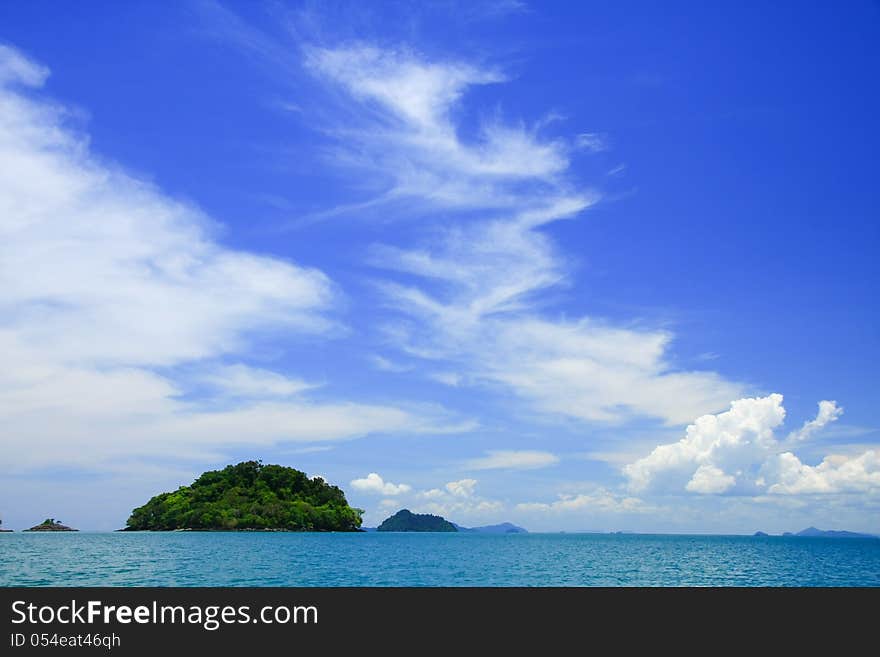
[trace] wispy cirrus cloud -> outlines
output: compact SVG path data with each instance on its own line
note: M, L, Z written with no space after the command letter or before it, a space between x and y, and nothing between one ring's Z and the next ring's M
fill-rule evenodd
M136 458L219 459L229 448L282 442L350 439L376 432L446 430L450 417L435 425L443 412L311 397L314 385L287 374L245 364L251 348L266 334L297 336L336 332L335 308L340 292L323 272L284 260L222 246L215 238L213 222L197 208L174 199L90 152L87 136L72 127L65 107L30 93L45 82L49 71L7 45L0 50L0 350L5 356L0 377L0 409L4 472L59 466L78 467Z
M677 368L667 355L673 336L669 331L618 327L599 318L554 319L546 313L546 292L569 283L570 259L543 229L552 222L574 218L597 202L600 194L573 181L569 163L574 151L605 148L606 139L589 132L568 139L542 137L541 127L503 121L497 114L480 120L471 138L463 137L464 100L471 88L505 82L506 76L494 68L461 61L429 60L410 48L386 49L361 45L307 50L307 65L315 76L347 94L339 100L349 121L327 132L336 140L340 162L385 179L385 191L373 200L389 203L406 198L406 206L387 209L383 216L401 219L428 209L444 214L419 245L375 245L369 255L369 263L401 276L376 284L387 303L401 314L388 331L407 355L453 365L457 383L506 387L544 412L589 421L619 421L635 416L653 416L671 424L682 423L703 412L720 409L744 392L744 387L710 371L688 371Z
M465 462L465 468L471 470L505 469L516 470L543 468L557 464L560 460L557 456L549 452L533 450L491 450L486 456Z
M499 83L505 79L501 73L465 62L429 62L410 49L387 50L364 44L342 48L307 48L306 65L314 74L337 85L359 103L358 112L343 111L348 120L344 126L330 123L323 128L339 141L335 163L384 177L385 193L378 199L388 203L406 201L406 212L452 207L462 210L477 208L543 208L555 201L572 145L559 140L541 140L536 129L520 124L506 124L495 118L481 118L477 138L466 142L460 139L454 117L465 93L470 87ZM520 187L529 185L534 199L527 202Z
M539 512L543 513L550 512L557 514L580 514L584 515L609 514L647 513L656 510L639 498L614 492L602 487L599 487L587 493L564 493L559 495L557 500L548 503L540 502L532 502L520 503L516 505L516 510L527 513Z

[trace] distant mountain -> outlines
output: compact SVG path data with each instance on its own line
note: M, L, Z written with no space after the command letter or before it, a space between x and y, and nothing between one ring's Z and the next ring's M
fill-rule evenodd
M876 536L871 534L854 532L841 530L821 530L811 526L793 535L803 537L818 537L841 538L879 538Z
M389 531L402 532L458 532L456 526L439 516L428 514L415 514L407 509L403 509L385 520L378 526L376 531L383 532Z
M452 523L459 532L475 533L498 534L523 534L529 532L525 529L509 522L499 523L501 524L482 526L470 528L463 527L455 523Z
M880 538L880 536L865 533L861 533L841 530L822 530L811 526L797 533L787 532L782 533L782 537L817 537L840 538ZM771 536L763 531L758 531L752 536L761 537Z

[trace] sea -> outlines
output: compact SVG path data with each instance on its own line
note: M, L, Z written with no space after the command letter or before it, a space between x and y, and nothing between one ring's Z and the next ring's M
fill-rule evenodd
M0 533L0 586L358 586L401 587L409 586L568 587L609 586L718 586L825 587L880 586L880 540L868 538L835 538L563 533L531 534L367 533L215 533L185 532L101 533Z

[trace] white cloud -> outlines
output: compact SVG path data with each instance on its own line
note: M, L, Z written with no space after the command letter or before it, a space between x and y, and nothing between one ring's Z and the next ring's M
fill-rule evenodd
M19 84L30 87L38 87L44 84L50 73L49 69L33 61L16 49L0 43L0 85L11 84Z
M212 387L223 394L243 398L264 398L271 397L280 398L289 397L318 386L297 379L293 379L269 370L252 367L240 363L236 364L214 367L197 375L195 379Z
M542 503L538 502L517 504L515 509L525 512L541 512L564 513L578 512L593 513L631 513L646 512L652 509L637 497L619 495L601 487L591 492L577 494L565 493L560 495L558 500L551 503Z
M404 349L412 356L455 363L457 368L468 373L457 382L505 386L543 411L589 421L617 421L633 415L658 417L671 424L681 424L708 410L719 410L743 393L743 387L709 371L681 371L673 367L664 356L673 337L669 332L621 328L587 318L576 321L543 319L528 313L530 296L538 289L559 282L561 275L548 255L542 262L535 254L518 250L513 243L494 236L469 240L458 256L445 263L426 254L419 260L425 272L430 266L441 276L445 265L460 278L458 293L445 301L417 288L386 284L383 289L402 312L421 321L417 324L402 324L397 335ZM497 256L517 260L510 270L498 263L494 270L491 249L498 249ZM486 245L483 257L466 253L481 243Z
M411 356L442 361L454 367L456 378L443 378L450 383L507 387L542 411L589 421L618 421L637 414L658 417L669 423L682 423L701 413L719 410L744 391L713 372L680 371L665 356L672 337L668 332L614 327L595 319L553 320L537 315L536 294L566 283L570 264L540 228L552 222L575 217L596 202L600 196L569 181L570 153L577 148L603 149L606 138L586 132L569 141L541 137L544 121L531 128L496 117L483 121L475 137L465 140L460 125L469 88L505 81L497 71L461 62L429 61L413 51L360 47L310 50L308 63L313 73L350 93L357 110L346 115L345 128L330 129L340 144L339 162L370 174L384 176L379 202L408 199L397 214L411 215L424 208L444 210L444 225L421 247L374 246L370 260L375 266L421 278L418 284L385 281L379 289L407 319L395 327L400 347Z
M369 358L370 361L376 369L383 371L395 373L403 373L412 370L412 366L398 363L382 356L377 354L373 354Z
M598 152L608 150L607 138L602 135L595 133L582 133L577 136L576 142L577 146L586 150L594 152Z
M454 372L434 372L428 374L428 378L444 385L456 387L462 384L462 377Z
M801 428L790 435L788 439L798 442L808 440L812 435L821 430L828 424L837 420L843 413L843 409L834 401L823 400L819 402L819 411L816 417L812 420L805 422Z
M456 481L447 482L442 488L435 488L414 492L411 497L397 500L393 506L400 508L406 506L416 513L429 513L439 515L456 522L474 521L494 518L497 513L504 509L503 502L486 498L476 493L477 480L468 478ZM387 505L380 505L380 512L384 510Z
M812 494L857 492L862 493L880 493L880 451L869 450L858 456L852 457L840 455L827 456L818 466L810 466L801 462L799 458L790 452L777 455L765 464L763 471L768 481L776 481L769 487L768 492L772 494Z
M707 494L739 493L753 495L774 494L840 493L858 491L873 491L880 487L880 459L875 451L869 450L857 456L830 455L817 466L806 465L794 454L782 449L794 436L799 442L839 418L843 411L832 401L820 401L818 415L786 440L777 438L776 431L786 418L782 394L772 394L766 397L740 399L731 404L730 410L714 415L704 415L688 426L685 436L677 442L659 445L647 456L624 466L631 490Z
M376 473L370 473L364 478L355 479L350 482L352 487L360 491L379 495L394 496L409 492L412 487L406 484L395 484L384 481L382 477Z
M631 415L659 417L672 424L682 423L705 409L719 409L741 391L741 386L726 381L716 373L676 371L663 358L672 335L662 331L641 331L617 328L586 319L575 322L558 321L552 322L535 318L489 322L498 337L482 361L487 379L504 383L542 410L588 421L616 421Z
M87 137L71 128L65 108L15 90L13 83L39 87L49 72L9 47L0 47L0 351L5 357L0 376L0 436L4 444L2 469L6 472L41 466L95 466L108 460L143 457L217 458L230 446L263 445L289 440L339 440L384 431L431 431L430 413L348 402L315 402L302 395L310 385L290 376L242 364L219 364L241 359L264 333L291 336L334 331L333 311L338 293L324 273L286 261L224 247L214 239L212 221L195 207L175 200L91 153ZM192 396L202 386L209 394Z
M321 272L276 259L223 248L211 238L210 220L195 208L172 200L153 187L99 161L89 152L85 138L76 136L65 124L62 110L3 88L0 102L0 275L6 344L66 364L170 365L232 352L246 346L246 334L268 328L301 331L325 330L331 325L323 314L332 306L334 294L330 282Z
M460 98L465 87L472 84L484 84L501 81L501 77L465 64L429 64L419 60L414 54L403 52L390 52L364 45L340 49L311 49L307 63L321 73L343 84L357 97L378 102L408 124L428 130L443 131L448 122L448 114L451 108Z
M728 411L714 415L703 415L687 428L685 436L678 442L658 446L647 456L625 467L624 472L629 477L631 489L639 491L652 487L683 489L693 478L698 468L704 464L718 469L715 479L733 474L764 458L776 444L773 430L782 423L785 417L782 394L773 394L763 398L748 398L734 401ZM698 478L698 482L710 476L705 470Z
M446 485L446 489L452 496L467 498L473 496L475 487L478 482L474 479L463 479L458 481L448 482Z
M466 145L457 135L452 116L468 87L502 82L505 78L498 72L460 62L430 62L410 50L382 50L366 45L348 48L332 49L313 48L309 52L306 63L317 74L342 86L368 110L372 109L372 123L358 131L349 127L343 134L374 145L379 141L393 146L392 150L371 153L383 170L393 174L396 195L419 195L455 205L462 199L472 203L477 198L487 201L488 188L479 183L479 179L528 178L551 177L567 168L567 146L559 141L540 141L533 131L521 125L508 125L495 121L485 122L477 139ZM493 194L489 205L494 205L505 197Z
M464 465L468 469L476 470L497 469L536 469L551 466L559 462L559 457L549 452L530 450L494 450L488 452L485 457L470 460Z
M424 503L419 503L413 506L413 511L417 513L428 513L438 515L457 523L464 523L470 519L487 518L497 518L497 513L503 510L504 506L500 501L485 499L457 499L453 498L442 501L431 501Z
M686 485L685 489L690 492L705 494L718 494L723 493L731 488L735 485L736 481L735 477L725 474L722 470L715 466L710 464L702 464L696 470L691 478Z
M328 126L327 132L337 138L340 146L333 161L341 166L354 167L376 178L375 186L386 190L370 203L407 201L403 211L409 214L431 208L543 208L552 202L563 183L559 176L567 169L571 145L559 140L540 139L541 121L533 128L483 116L474 139L462 140L455 121L462 109L462 100L469 87L503 82L504 76L497 71L459 61L430 61L410 49L383 50L367 45L333 49L311 48L305 63L316 76L346 91L358 104L355 109L342 103L339 125ZM531 186L532 195L524 195L516 188L523 183ZM364 204L354 204L353 209L365 209Z

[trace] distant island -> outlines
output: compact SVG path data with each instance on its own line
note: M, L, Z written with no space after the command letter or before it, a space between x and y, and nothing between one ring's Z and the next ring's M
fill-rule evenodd
M14 530L3 529L2 526L2 519L0 519L0 533L12 533L13 531Z
M872 534L848 531L844 530L821 530L812 526L796 533L786 532L781 533L783 537L814 537L837 538L880 538L880 537ZM761 531L757 531L753 536L760 537L766 537L771 535Z
M40 524L25 530L27 532L56 532L60 531L65 532L74 532L79 530L63 525L60 521L56 521L55 519L50 518L45 520Z
M279 465L264 465L259 461L246 461L215 471L205 472L190 485L154 496L144 505L133 510L122 531L166 531L179 530L216 531L328 531L351 532L360 530L362 510L350 507L342 490L318 477L310 478L299 470Z
M504 522L499 524L475 527L469 528L463 527L455 523L452 523L459 532L474 533L497 534L524 534L529 532L525 529L509 522Z
M839 538L877 538L877 536L871 534L840 530L821 530L814 527L809 527L793 535L801 537L816 537Z
M428 514L415 514L407 509L402 509L381 523L375 530L381 532L458 532L456 526L439 516Z

